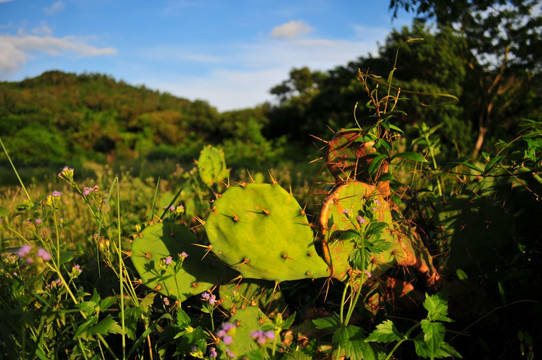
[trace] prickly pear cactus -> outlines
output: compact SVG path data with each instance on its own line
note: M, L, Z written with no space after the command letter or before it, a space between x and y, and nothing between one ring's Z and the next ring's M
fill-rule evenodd
M412 267L425 275L430 286L438 279L438 275L432 264L430 255L415 232L409 227L398 221L393 220L389 204L382 194L377 186L355 181L351 181L343 184L335 189L326 199L322 207L320 218L321 232L323 236L326 261L332 265L333 271L333 276L339 279L345 279L352 263L356 263L358 267L362 265L363 269L373 275L379 275L396 265ZM365 256L365 264L360 264L360 252L365 252L367 248L371 250ZM365 249L361 249L361 237L365 237L364 244Z
M201 152L197 162L197 166L200 177L203 182L210 187L223 181L228 176L229 170L227 169L223 151L209 145L204 147Z
M137 237L133 240L131 252L131 259L142 280L144 285L154 289L167 296L173 297L182 302L187 298L207 290L219 282L233 278L235 274L223 264L210 255L204 258L205 249L193 244L197 243L195 235L185 227L171 223L157 223L146 228L141 232L141 237Z
M284 300L282 292L278 290L273 282L253 279L244 279L243 281L226 284L220 286L220 292L221 306L226 310L230 312L234 312L238 309L244 308L248 306L257 306L261 309L265 309L267 314L281 312L286 308L286 304Z
M336 179L336 184L340 184L346 181L350 181L357 180L363 182L372 182L369 170L370 165L377 150L374 147L376 141L364 141L364 134L358 130L344 130L336 133L333 137L327 144L326 164L329 170ZM381 195L389 196L390 192L389 181L378 181L374 183L379 187ZM389 162L383 161L381 165L381 171L377 174L376 178L383 174L388 172Z
M218 197L205 223L205 230L215 253L220 259L239 272L246 278L264 279L279 282L290 280L325 277L329 275L328 266L318 254L314 245L313 233L306 216L294 197L277 184L257 184L254 183L242 186L233 186Z
M249 306L240 309L226 322L222 324L216 335L219 340L217 347L219 350L219 359L250 358L267 359L271 357L272 348L278 343L274 341L275 335L272 322L257 306Z

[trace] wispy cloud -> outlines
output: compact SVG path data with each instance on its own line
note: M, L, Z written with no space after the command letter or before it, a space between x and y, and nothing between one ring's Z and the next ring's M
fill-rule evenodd
M192 55L174 48L163 47L160 52L147 51L154 56L151 67L168 67L174 71L166 78L156 74L145 73L146 78L140 77L133 80L137 83L143 83L153 88L191 99L205 99L222 111L251 107L259 103L274 100L269 90L274 86L287 79L292 68L307 66L311 69L325 71L377 51L377 40L383 40L386 32L373 31L371 36L366 36L361 40L343 40L311 38L301 38L288 40L263 38L256 42L231 45L217 49L221 55L216 55L206 48L192 49ZM183 61L187 61L190 57L206 59L221 59L213 64L213 68L203 73L182 74ZM179 50L179 54L174 55L175 50ZM169 53L172 57L162 56Z
M66 5L65 4L63 1L57 1L49 7L46 7L43 9L46 14L48 15L52 15L64 10Z
M69 52L77 54L78 56L89 57L114 54L117 50L111 47L103 48L98 48L88 44L76 37L71 36L60 38L49 36L21 35L23 36L0 35L0 76L2 79L5 75L14 73L22 68L27 59L31 54L38 53L45 53L49 55L57 56Z
M0 0L0 3L5 3L13 1L14 0Z
M269 35L273 38L285 38L289 39L299 37L310 33L314 30L310 25L302 21L291 21L284 24L274 27Z

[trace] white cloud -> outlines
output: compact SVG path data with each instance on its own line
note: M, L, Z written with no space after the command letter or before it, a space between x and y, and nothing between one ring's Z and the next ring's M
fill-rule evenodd
M61 11L65 9L65 3L61 1L56 1L54 4L49 7L46 7L43 9L46 14L48 15L52 15Z
M0 78L4 78L8 74L12 74L21 69L31 53L39 52L57 56L67 52L71 52L83 57L88 57L104 55L108 55L116 53L116 49L111 47L105 48L98 48L90 45L75 37L68 37L60 38L49 36L40 37L33 35L14 36L8 35L0 35Z
M180 97L206 100L221 111L245 108L274 99L269 90L274 86L287 79L292 68L307 66L312 70L326 71L370 53L376 53L378 38L368 37L362 41L318 39L294 39L290 41L268 40L255 43L228 46L229 51L224 54L224 48L219 48L221 61L213 65L212 70L202 74L171 75L166 78L154 73L145 72L147 78L139 77L130 81L146 84L148 87L168 92ZM156 57L151 67L164 67L170 64L159 64L160 59L167 59L176 63L177 69L182 69L182 61L178 62L181 57L187 58L185 52L171 58L162 56L166 50L162 48L162 52L155 53ZM207 54L202 48L199 56L206 58L213 58L214 54ZM387 33L379 33L383 38Z
M271 38L285 38L289 39L299 37L307 34L313 32L313 27L306 23L302 21L291 21L273 28L270 34Z
M32 29L32 33L36 35L52 35L52 31L47 25L43 24L40 26Z

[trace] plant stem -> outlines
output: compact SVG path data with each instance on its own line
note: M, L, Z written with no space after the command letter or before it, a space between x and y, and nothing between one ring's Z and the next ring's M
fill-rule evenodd
M33 205L32 199L31 198L28 192L13 163L1 138L0 136L0 144L9 162L12 167L19 182L23 190L24 191L29 202Z

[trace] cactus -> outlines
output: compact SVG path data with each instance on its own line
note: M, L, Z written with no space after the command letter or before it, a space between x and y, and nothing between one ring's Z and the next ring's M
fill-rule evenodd
M268 314L282 311L287 307L281 292L274 287L274 283L268 281L248 279L246 279L239 283L233 283L225 284L220 286L220 292L221 306L228 311L234 312L238 309L245 308L246 306L255 305L261 309L265 309Z
M209 145L203 148L198 159L197 164L198 171L201 179L207 186L211 187L215 184L222 182L228 176L229 170L227 169L223 151Z
M243 277L270 280L278 282L308 278L328 277L328 266L318 254L314 245L313 233L306 216L294 197L277 184L253 184L231 187L218 197L205 223L205 230L216 255L226 263L241 273Z
M263 329L271 332L275 336L273 324L269 318L256 306L248 306L238 310L227 322L222 324L222 328L217 331L216 335L219 340L217 347L220 351L219 359L244 358L254 358L250 355L257 355L257 359L262 359L270 358L273 346L277 344L270 338L265 339L266 341L259 344L253 333Z
M372 177L369 171L369 167L373 159L373 154L377 151L374 146L376 141L363 141L363 133L358 130L344 130L336 133L333 137L327 144L327 154L326 156L327 166L329 170L335 178L337 185L347 181L357 180L363 182L372 182ZM378 181L374 183L380 188L381 195L389 196L390 192L389 181ZM383 174L388 172L389 165L387 161L383 161L381 165L381 171L376 174L376 178Z
M133 241L131 250L132 254L131 259L142 280L145 285L158 291L164 295L175 298L181 302L190 296L198 294L209 289L221 281L232 279L236 275L213 256L205 256L205 249L196 245L196 236L185 227L171 223L158 223L147 227L141 233L141 237L136 237Z
M378 187L357 181L352 181L343 184L335 189L326 199L322 207L320 218L321 231L324 241L324 252L326 260L333 267L333 276L339 279L345 279L351 263L356 262L359 251L367 251L360 248L359 236L366 236L365 248L373 250L366 253L366 264L360 264L363 269L374 275L380 275L395 265L411 267L425 275L429 285L433 285L438 279L438 275L432 264L430 255L422 243L418 235L402 222L393 220L389 204L382 195ZM381 231L372 231L380 227Z

